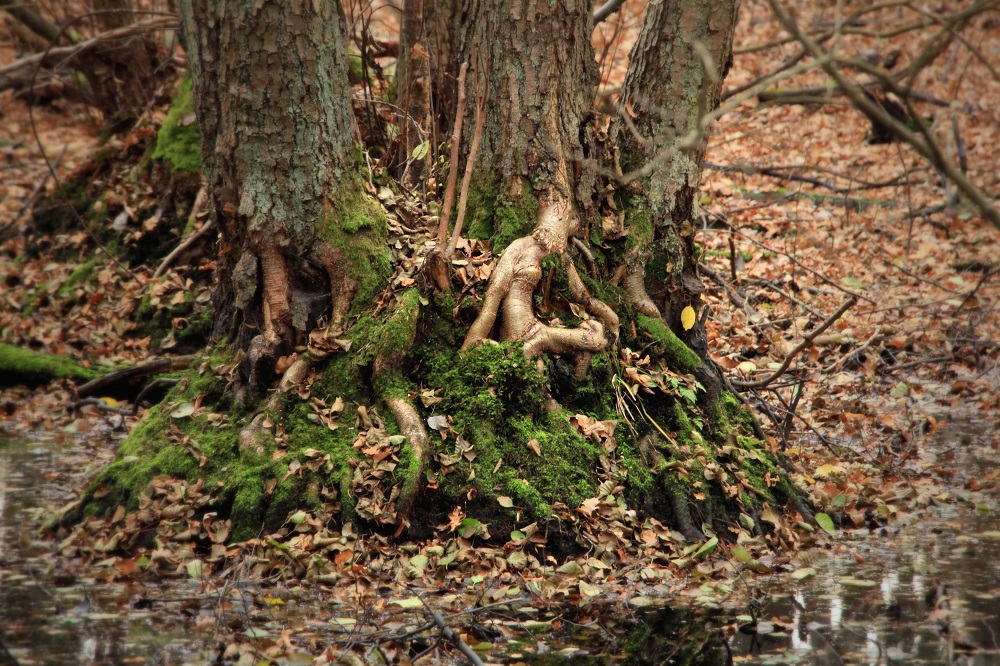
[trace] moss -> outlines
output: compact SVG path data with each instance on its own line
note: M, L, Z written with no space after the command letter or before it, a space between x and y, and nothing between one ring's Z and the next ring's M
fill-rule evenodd
M32 386L43 385L55 379L69 379L77 381L87 381L102 375L101 371L84 367L75 360L67 356L51 354L29 350L5 344L0 345L0 385L9 386L21 383Z
M688 373L693 373L699 366L701 361L697 354L685 344L661 321L639 313L634 320L662 346L664 355L669 363L677 370Z
M57 297L64 299L71 295L73 289L77 286L86 283L92 276L97 265L97 258L91 258L72 271L65 281L56 292Z
M320 238L343 257L348 267L348 276L357 284L350 312L356 316L367 310L382 291L392 273L391 255L388 246L387 222L385 214L380 205L365 193L357 179L348 178L340 184L334 199L331 213L320 223L319 230Z
M528 183L522 183L520 196L514 197L500 193L495 178L484 177L471 189L467 206L468 214L467 228L469 237L490 240L493 252L498 254L516 239L530 234L535 226L538 208L538 202Z
M317 509L321 503L320 489L335 490L345 487L343 474L349 489L351 468L349 461L356 453L351 446L357 433L353 426L353 414L344 415L336 432L309 420L309 406L300 402L282 421L285 429L284 446L279 449L273 436L266 432L259 440L264 452L240 450L237 435L245 424L235 421L221 428L203 414L175 419L169 414L179 403L194 401L198 395L204 396L204 404L218 401L224 394L225 383L210 373L191 371L161 405L151 409L123 442L113 462L100 473L87 492L85 513L111 512L119 503L133 510L151 481L162 474L193 482L203 478L207 489L214 489L219 502L211 508L233 518L233 539L246 539L278 528L292 511ZM330 457L329 461L314 471L306 465L308 448ZM289 474L289 465L295 459L303 463L297 473ZM274 480L273 492L267 493L268 480ZM99 487L104 489L99 500L93 494Z
M191 76L187 74L181 82L178 93L159 130L155 147L150 157L170 162L174 170L191 173L197 173L202 169L200 156L201 138L197 122L188 122L194 111Z

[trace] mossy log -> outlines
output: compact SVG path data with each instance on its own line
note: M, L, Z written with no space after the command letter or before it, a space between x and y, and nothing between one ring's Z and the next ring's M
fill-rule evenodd
M0 386L7 387L19 385L34 387L45 385L56 379L66 379L83 382L93 380L102 374L99 370L83 366L80 362L68 356L52 354L25 349L5 344L0 344Z

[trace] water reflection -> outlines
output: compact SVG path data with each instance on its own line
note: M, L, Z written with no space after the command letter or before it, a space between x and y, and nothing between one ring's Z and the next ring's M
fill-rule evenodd
M679 609L660 609L621 613L621 607L549 609L562 626L540 637L526 630L523 636L493 645L489 662L536 664L700 664L753 663L816 665L914 663L978 665L1000 663L1000 519L964 501L938 504L909 523L905 518L882 530L841 535L832 551L809 554L816 575L798 582L758 581L760 596L771 599L759 610L757 632L731 631L741 623L733 614ZM51 553L57 544L33 542L28 530L39 523L38 507L55 506L71 499L77 481L65 475L67 467L83 467L95 458L82 442L37 441L33 443L0 439L0 666L8 666L3 645L20 664L68 664L215 663L219 653L219 626L210 603L185 608L160 602L135 605L138 599L200 596L194 583L111 585L92 579L56 573ZM289 625L303 630L296 637L326 644L337 642L332 625L314 613L326 604L321 595L299 598L286 611L243 609L240 624L223 628L224 642L252 627L268 629L274 636ZM995 469L995 450L989 458L970 456L951 464L974 476L984 466ZM938 437L945 443L969 434L969 424L947 426ZM992 435L982 427L974 432L980 443ZM981 509L997 509L995 501Z

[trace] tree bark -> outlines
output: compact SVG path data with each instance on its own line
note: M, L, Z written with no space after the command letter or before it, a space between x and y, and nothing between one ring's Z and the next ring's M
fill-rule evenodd
M753 530L752 517L795 494L759 431L708 359L700 326L686 330L678 321L682 307L698 305L691 214L705 143L675 154L638 186L612 192L596 178L597 146L589 122L597 76L590 39L593 18L588 0L477 0L464 7L459 61L469 62L467 91L487 96L475 195L468 196L479 231L497 253L488 283L460 296L390 282L389 248L419 247L424 239L387 239L385 219L368 202L351 164L352 124L343 21L336 0L264 0L258 10L239 0L182 0L182 12L202 136L205 174L222 235L215 302L215 331L245 353L239 380L253 411L243 415L242 430L219 428L219 414L155 412L124 442L117 461L94 482L110 489L100 500L114 506L131 502L157 474L177 474L220 490L220 505L233 515L234 533L244 536L275 527L304 505L317 512L427 538L451 516L468 515L477 534L488 520L502 533L525 519L542 521L595 500L640 510L701 541L703 525ZM722 12L717 5L652 2L626 81L625 108L642 140L618 133L625 163L655 159L715 105L729 57L737 4L732 0ZM232 391L225 381L206 372L176 391L169 404L197 404ZM603 238L596 222L623 203L628 235ZM205 466L162 435L200 444ZM277 383L277 359L298 352ZM624 285L616 283L617 264L627 266ZM402 253L399 267L422 257ZM469 117L464 136L476 134Z
M239 1L183 0L181 10L201 133L204 170L222 237L215 296L215 337L226 337L248 352L247 384L252 398L259 398L272 381L274 360L302 342L319 317L330 312L332 298L334 317L343 317L354 291L344 268L345 258L320 238L319 228L338 206L338 197L354 187L351 152L354 139L344 20L337 0L266 2L259 7Z
M679 324L681 312L689 305L698 311L702 289L694 255L694 203L700 181L708 132L703 130L694 148L678 149L678 145L700 126L702 119L718 105L722 84L730 68L739 0L650 0L641 33L630 54L630 63L623 85L619 111L622 116L617 132L623 170L633 169L658 158L663 161L650 177L638 183L626 209L634 218L628 221L631 237L625 286L635 306L647 315L661 315L689 345L703 356L707 349L702 325L685 332ZM646 281L651 268L656 279Z

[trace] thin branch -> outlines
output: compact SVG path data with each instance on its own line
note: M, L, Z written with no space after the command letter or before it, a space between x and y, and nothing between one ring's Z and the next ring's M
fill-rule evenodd
M620 9L626 0L609 0L594 12L593 19L594 27L604 21Z
M145 31L175 29L179 27L177 18L173 15L167 15L107 31L77 44L69 46L51 48L44 52L22 58L0 68L0 76L5 76L24 68L47 63L69 59L94 47L103 42L130 37Z
M476 116L474 133L466 165L459 202L458 211L455 227L445 253L446 258L450 258L454 252L458 241L461 237L466 212L467 200L476 158L481 141L485 118L486 106L489 83L489 66L487 62L483 72L483 88L479 90L479 72L477 66L476 77Z
M785 29L807 49L812 57L816 59L822 68L838 85L857 108L889 130L898 138L913 147L915 151L941 171L975 204L985 218L1000 230L1000 212L990 198L974 184L948 159L944 157L919 118L916 125L918 134L897 120L876 102L872 101L858 84L844 75L835 60L801 30L796 21L782 4L774 0L767 0L773 12ZM906 102L905 91L899 89L890 78L894 91Z
M151 277L155 280L160 277L180 254L190 247L209 231L215 227L215 223L213 219L209 219L198 229L182 242L164 258ZM196 196L188 221L191 223L195 220L200 209L205 204L207 188L203 185Z
M465 88L468 63L463 61L460 70L458 80L458 95L457 106L451 142L449 170L437 236L437 244L439 248L443 248L447 240L451 211L454 201L459 165L460 150L462 127L466 109L466 92ZM446 260L450 259L450 255L446 255Z
M4 9L34 33L49 42L57 42L60 38L61 33L58 27L40 16L29 6L25 4L20 0L0 0L0 8Z
M849 309L857 303L857 297L851 297L846 301L829 317L810 333L794 348L788 353L779 368L772 374L764 379L747 382L735 380L731 382L734 387L742 389L757 389L766 387L784 373L796 356L811 345L814 339L834 323Z

